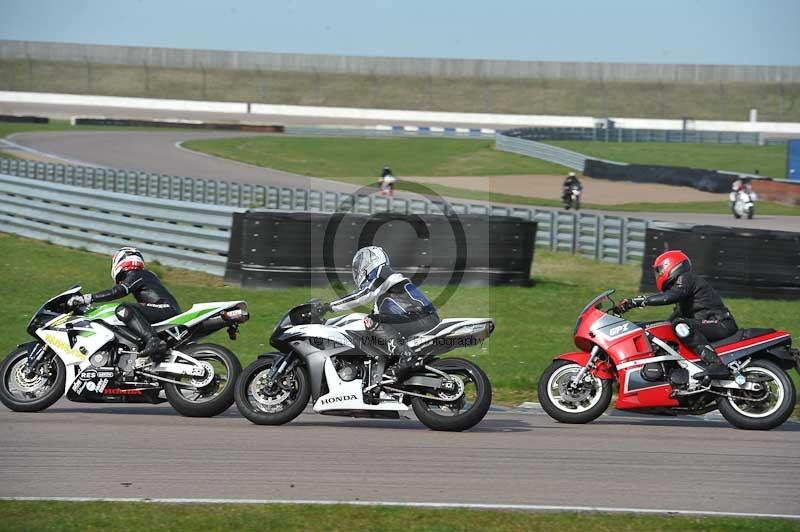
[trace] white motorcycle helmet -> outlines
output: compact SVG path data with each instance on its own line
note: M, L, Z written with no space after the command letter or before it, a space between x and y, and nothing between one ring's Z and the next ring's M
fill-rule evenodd
M360 288L364 285L370 272L382 265L389 265L389 260L388 256L382 248L377 246L368 246L358 250L354 256L352 263L352 268L353 278L357 286Z
M118 282L118 277L124 272L137 269L144 269L145 265L144 259L142 254L138 249L131 247L123 247L115 253L112 260L111 275L115 283Z

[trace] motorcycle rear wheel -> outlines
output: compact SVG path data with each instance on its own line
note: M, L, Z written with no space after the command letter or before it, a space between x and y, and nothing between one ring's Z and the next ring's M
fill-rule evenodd
M235 391L235 399L237 408L242 415L254 424L261 425L281 425L289 422L301 414L307 405L311 395L310 379L305 367L297 366L285 373L278 382L271 387L266 386L267 375L275 363L279 355L270 355L258 359L246 368L236 384Z
M465 385L461 398L455 402L459 405L438 401L433 401L415 397L411 401L413 410L420 421L430 429L440 431L453 431L458 432L466 430L478 424L485 416L491 406L492 390L490 381L482 369L475 364L467 360L458 358L449 358L432 361L429 365L450 375L458 376ZM471 390L474 384L474 392L468 393L467 385ZM470 397L465 397L469 393Z
M796 392L793 382L784 370L768 360L755 360L741 371L746 375L758 375L771 379L764 385L768 388L761 394L755 396L750 392L744 392L740 398L722 397L718 400L718 409L725 419L735 427L747 430L770 430L783 424L791 415L796 404Z
M19 412L35 412L44 410L51 406L65 393L66 373L66 368L62 360L53 353L50 362L50 370L56 375L28 377L24 374L24 370L29 352L36 344L27 344L11 352L0 366L0 401L11 410ZM41 387L46 387L41 395L26 399L19 395L33 395Z
M213 381L202 388L196 389L169 383L164 383L164 391L169 402L177 412L188 417L213 417L227 410L234 403L234 390L235 384L242 371L241 364L236 355L222 345L210 344L192 344L180 348L180 351L198 360L212 364L215 373ZM224 376L221 370L224 365Z
M537 390L540 403L543 409L552 418L562 423L575 424L584 424L592 421L605 412L611 402L612 394L612 381L600 379L590 375L592 379L592 390L581 390L573 392L566 392L566 384L570 378L578 373L581 367L578 363L565 360L555 360L544 372L539 382Z

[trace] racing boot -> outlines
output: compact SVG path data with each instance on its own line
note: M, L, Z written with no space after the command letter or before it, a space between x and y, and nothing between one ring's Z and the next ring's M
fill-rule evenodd
M730 378L731 375L729 369L723 363L713 347L707 345L702 348L700 355L701 360L708 365L706 369L694 375L695 380L700 380L705 378L718 379L723 379Z
M159 338L155 330L142 313L132 305L121 305L117 312L118 317L134 332L141 338L143 345L138 354L139 358L149 357L153 363L158 363L164 360L167 346L165 342Z

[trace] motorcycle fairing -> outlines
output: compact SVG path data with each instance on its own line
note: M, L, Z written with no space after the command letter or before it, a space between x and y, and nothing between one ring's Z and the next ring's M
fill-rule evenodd
M367 410L404 412L409 410L406 405L398 401L383 401L378 404L368 404L364 402L362 389L363 385L362 379L355 379L351 381L343 381L339 376L330 358L326 358L324 364L324 375L329 392L319 397L314 403L313 410L319 413L336 410Z

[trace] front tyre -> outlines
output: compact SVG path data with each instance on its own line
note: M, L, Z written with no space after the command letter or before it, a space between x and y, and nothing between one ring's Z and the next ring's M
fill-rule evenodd
M184 376L182 379L187 385L180 385L169 383L164 383L164 391L169 402L177 412L188 417L213 417L227 410L234 403L234 386L242 371L241 364L236 355L226 348L216 344L191 344L180 349L180 351L194 358L213 371L213 377L210 382L205 383L205 377L199 380L204 384L200 387L195 387L197 377Z
M66 369L62 360L52 352L48 353L49 360L44 361L36 374L28 375L27 369L27 360L31 349L44 346L34 343L24 345L13 351L9 354L0 366L0 401L11 410L19 412L34 412L43 410L51 406L65 393Z
M731 395L718 399L718 405L719 411L729 423L738 428L749 430L770 430L783 424L791 415L796 403L796 391L791 379L784 370L768 360L756 360L740 371L749 381L757 383L761 389L756 391L740 391L723 389Z
M270 371L281 356L280 354L271 354L258 359L245 369L235 388L235 400L239 412L252 423L260 425L281 425L289 422L302 413L309 401L311 394L310 380L304 367L296 366L286 371L274 381L269 380Z
M538 395L540 403L547 414L554 419L562 423L577 424L584 424L592 421L601 415L609 406L612 396L612 381L601 379L589 373L582 383L575 387L569 386L572 377L578 374L582 367L574 362L563 360L556 360L545 370L538 384Z
M419 420L430 429L440 431L464 431L478 424L485 416L491 405L492 390L490 381L481 368L468 360L457 358L449 358L432 361L429 365L453 377L453 381L458 384L459 397L450 402L413 397L411 402L414 411ZM448 392L439 392L439 398L446 399Z

